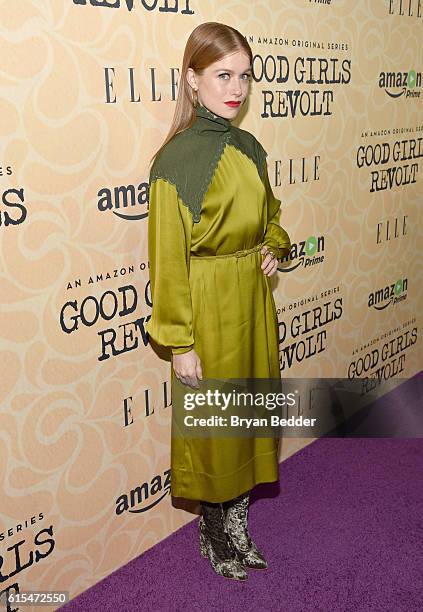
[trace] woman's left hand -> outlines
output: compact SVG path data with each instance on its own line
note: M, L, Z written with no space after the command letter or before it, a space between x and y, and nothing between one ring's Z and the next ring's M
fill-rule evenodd
M269 276L273 275L276 271L278 266L278 260L274 254L264 245L261 250L261 254L266 256L265 257L261 266L262 271L265 275Z

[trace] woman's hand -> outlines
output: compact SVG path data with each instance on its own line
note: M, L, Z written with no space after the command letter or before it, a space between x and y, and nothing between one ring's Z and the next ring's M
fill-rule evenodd
M172 365L176 376L182 383L194 388L199 388L198 380L203 378L201 364L199 357L194 349L192 349L185 353L172 355Z
M261 255L266 255L261 266L264 274L269 276L273 275L276 271L278 266L278 260L274 254L265 246L261 250Z

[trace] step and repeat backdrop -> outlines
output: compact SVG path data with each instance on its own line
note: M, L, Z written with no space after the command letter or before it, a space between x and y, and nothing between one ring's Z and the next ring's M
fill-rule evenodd
M0 280L1 284L0 413L0 592L14 594L25 591L69 591L71 599L193 519L193 515L172 504L170 493L170 361L152 350L144 327L152 312L147 241L149 159L165 138L173 115L185 42L191 31L202 21L219 21L238 28L254 50L253 79L248 108L237 124L253 133L268 151L269 176L276 196L282 200L281 222L290 234L293 249L273 279L279 321L280 369L282 378L342 377L363 379L363 395L382 381L398 384L421 370L422 247L423 145L423 2L419 0L71 0L0 0L1 61L0 66ZM312 439L288 438L281 443L281 462ZM21 606L3 602L0 610L18 610Z

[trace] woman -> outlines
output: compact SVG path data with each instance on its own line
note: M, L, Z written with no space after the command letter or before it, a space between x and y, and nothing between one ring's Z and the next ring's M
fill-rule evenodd
M247 98L252 66L252 51L242 34L227 25L211 22L199 25L191 34L186 45L174 118L169 134L154 158L150 174L150 198L148 240L153 308L147 330L154 341L172 350L172 396L176 384L184 384L187 389L198 388L201 379L252 378L279 378L277 318L269 277L276 272L279 258L285 256L291 247L287 233L278 223L280 202L273 194L268 177L265 150L252 134L230 124ZM256 483L278 481L278 439L253 437L230 439L213 436L197 439L172 435L171 456L172 495L201 501L202 513L199 523L201 553L209 558L216 574L243 581L247 578L246 567L265 569L268 564L251 539L248 529L249 492ZM183 410L173 402L173 412Z

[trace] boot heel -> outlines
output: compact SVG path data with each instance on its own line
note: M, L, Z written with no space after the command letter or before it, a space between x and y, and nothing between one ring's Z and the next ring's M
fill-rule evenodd
M200 517L199 525L200 545L200 552L203 557L206 558L208 557L206 544L205 542L205 538L202 529L202 517Z

